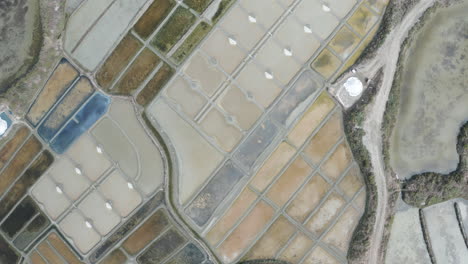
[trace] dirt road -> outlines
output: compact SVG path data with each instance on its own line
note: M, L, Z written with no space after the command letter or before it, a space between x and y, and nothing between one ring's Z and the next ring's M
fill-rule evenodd
M375 176L375 180L377 187L377 195L378 197L376 215L376 219L367 264L383 263L381 248L387 209L388 195L382 151L382 136L381 131L383 116L396 69L401 45L411 28L419 19L426 9L433 5L436 0L422 0L412 8L401 22L387 37L386 40L373 59L360 67L356 68L358 72L365 76L370 77L374 76L378 69L382 66L384 74L382 84L373 102L369 107L369 111L364 125L364 129L366 133L363 138L363 142L369 152Z

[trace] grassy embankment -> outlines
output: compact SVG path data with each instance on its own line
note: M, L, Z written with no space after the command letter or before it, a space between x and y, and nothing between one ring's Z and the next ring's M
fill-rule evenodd
M187 9L182 7L178 7L171 17L167 21L156 35L152 41L151 44L163 53L167 53L185 34L196 21L196 17Z
M353 234L350 244L347 257L350 263L359 261L367 251L370 245L370 235L372 234L376 216L377 198L377 191L375 181L375 176L373 172L369 153L361 140L365 133L362 127L365 119L366 108L372 101L374 96L377 92L377 89L381 84L383 73L381 68L372 79L366 91L356 103L344 113L343 117L345 133L354 157L359 166L366 184L366 202L365 211L358 224Z
M191 8L199 13L201 13L205 11L205 10L213 0L185 0L184 3Z
M367 201L364 214L354 232L347 257L350 263L358 263L363 261L366 253L370 245L370 235L372 234L376 213L376 203L377 196L374 176L369 154L362 142L362 138L365 133L361 128L365 117L365 110L367 105L371 102L382 77L380 71L372 80L366 92L357 103L346 112L344 116L345 130L351 148L365 180L367 189ZM363 63L376 55L377 51L385 41L392 29L397 25L419 0L405 1L401 0L390 1L386 9L380 25L375 36L356 61L356 65ZM389 232L393 218L392 212L399 193L394 177L387 177L389 197L386 222L382 248L384 249L389 236ZM388 116L384 118L382 128L384 149L389 134L388 132L391 127ZM395 109L395 94L390 94L389 102L385 108L393 110L385 110L389 113ZM386 175L392 175L393 173L389 166L386 166Z
M359 166L366 184L366 205L364 213L354 231L347 254L347 258L350 263L358 263L363 261L370 246L370 241L373 230L376 217L377 197L377 191L375 181L375 176L372 168L370 156L362 141L362 137L366 134L362 128L365 119L366 107L371 103L374 96L377 92L378 87L380 87L383 75L382 69L380 69L370 82L368 87L365 92L355 104L345 112L343 117L346 136L354 157ZM387 7L378 30L374 37L356 61L356 65L363 63L374 56L383 43L393 27L397 17L399 14L398 10L401 10L394 0Z
M201 41L210 31L212 27L211 25L203 21L196 26L196 27L174 53L171 58L177 63L175 64L179 64L182 62L188 57Z
M400 88L404 62L408 57L409 48L410 44L419 30L424 24L437 7L435 5L426 10L419 20L411 29L401 45L397 67L393 80L391 89L386 103L381 130L382 136L382 149L384 161L388 192L389 196L388 201L387 217L386 218L383 243L381 247L385 252L390 234L394 218L394 209L399 196L401 187L394 172L391 167L389 159L390 139L397 120L398 113L400 106ZM409 2L402 11L406 12L413 6Z

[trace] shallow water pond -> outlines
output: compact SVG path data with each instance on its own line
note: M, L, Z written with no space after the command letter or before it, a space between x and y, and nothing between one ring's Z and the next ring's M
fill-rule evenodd
M468 0L463 1L448 8L440 8L426 21L424 26L419 30L409 48L408 56L403 65L404 71L401 81L401 107L391 142L390 152L391 164L395 172L402 178L407 178L417 173L431 171L441 173L448 173L456 168L459 158L456 149L456 141L460 126L468 119L468 23Z

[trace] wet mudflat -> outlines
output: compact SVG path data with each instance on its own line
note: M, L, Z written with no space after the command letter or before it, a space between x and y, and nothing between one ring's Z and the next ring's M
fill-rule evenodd
M26 193L27 191L48 168L52 164L54 159L51 153L47 151L42 152L39 156L23 174L9 190L1 201L2 206L0 208L0 219L3 219L7 214L15 205Z
M138 257L138 263L161 263L165 259L185 242L185 238L173 229L171 229L151 244L147 250L143 254Z
M19 256L16 252L8 243L3 237L4 236L0 235L0 262L3 263L16 263L19 258Z
M177 253L173 259L166 263L171 264L182 264L201 263L205 258L204 253L197 247L193 244L191 243L186 246L178 253Z
M227 161L207 184L192 202L186 210L186 214L194 220L199 226L203 226L207 222L221 202L222 202L236 184L243 176L242 172L230 161Z
M409 48L408 57L403 63L404 74L402 75L400 88L401 94L400 110L391 142L390 154L392 166L397 174L401 177L407 178L414 174L429 171L441 173L447 173L455 169L459 159L456 150L457 135L460 127L468 118L468 93L466 69L468 65L468 36L467 32L468 26L468 0L447 8L440 8L433 14L416 35Z
M259 163L262 155L267 148L275 139L279 135L279 130L277 126L273 124L271 120L267 120L258 126L246 140L245 140L234 154L234 158L236 158L247 171L253 168L255 164Z
M32 200L30 199L26 199L21 202L2 224L0 228L7 236L11 238L24 226L25 226L28 221L37 213L37 209Z
M13 243L18 249L23 250L35 239L37 238L37 237L48 225L50 223L46 216L42 214L36 216L28 226L20 233L19 234L13 242Z
M271 114L273 120L277 121L279 123L289 127L294 120L299 114L299 110L305 108L307 104L312 100L316 93L319 89L321 84L313 79L312 78L313 76L308 72L304 72L294 84L293 88L288 91L279 103L275 105L274 109Z
M35 58L38 54L42 43L41 36L41 29L38 22L40 20L39 5L39 0L2 0L0 3L0 39L1 43L0 48L0 93L5 92L15 81L26 73L30 67L34 64Z

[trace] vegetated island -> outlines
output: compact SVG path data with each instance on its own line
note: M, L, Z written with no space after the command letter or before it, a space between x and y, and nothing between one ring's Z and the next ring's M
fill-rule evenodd
M455 198L459 198L468 199L468 122L465 123L460 130L458 137L457 148L460 158L459 163L455 171L447 174L442 174L430 172L422 173L414 176L402 184L402 190L403 200L407 203L413 206L422 208L428 206Z

